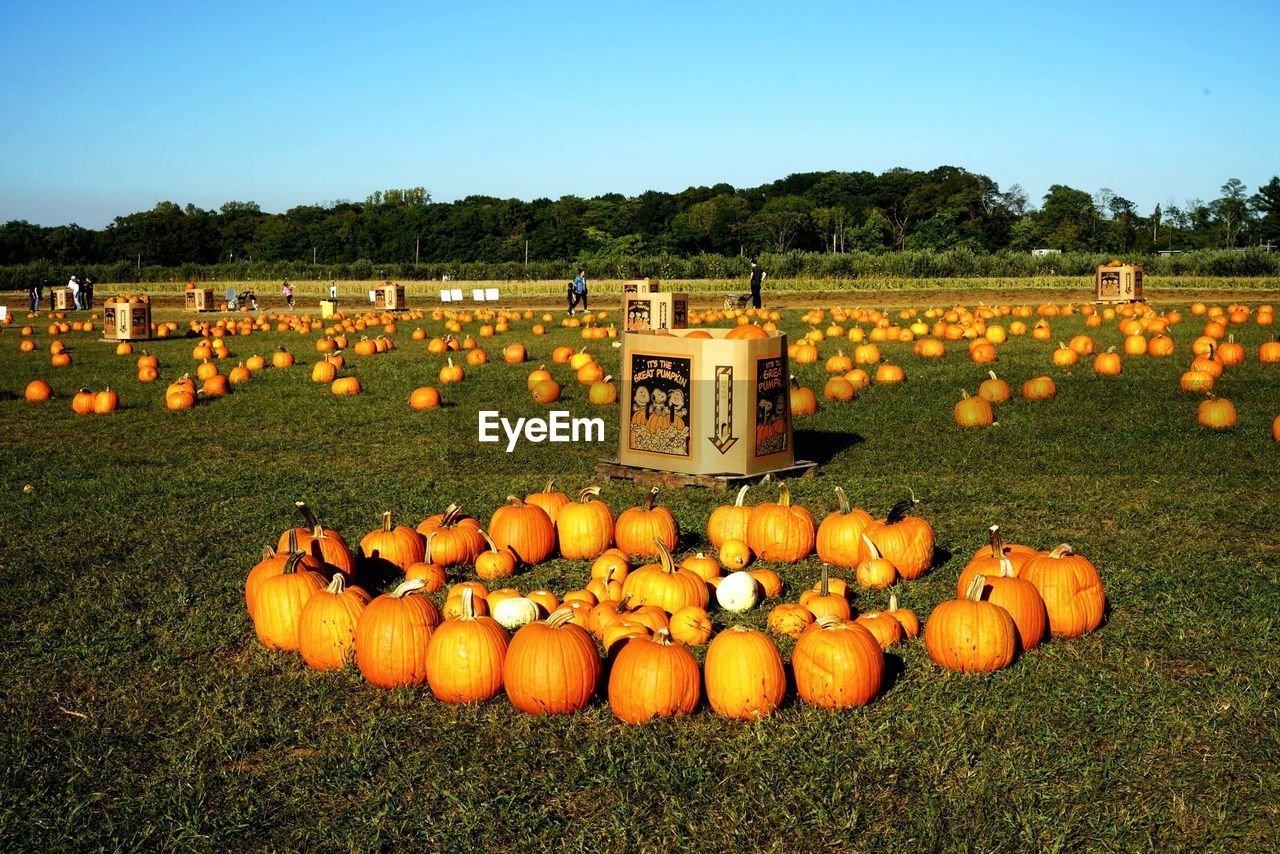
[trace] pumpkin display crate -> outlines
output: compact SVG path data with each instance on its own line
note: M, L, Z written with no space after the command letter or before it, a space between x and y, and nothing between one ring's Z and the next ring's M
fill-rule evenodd
M404 285L388 283L374 290L375 301L374 299L375 308L387 311L396 311L407 310L407 306Z
M623 285L623 294L643 294L656 293L660 292L660 280L655 278L645 278L625 281Z
M216 310L212 288L189 288L185 292L184 310L190 312L207 312Z
M690 475L749 476L796 468L790 402L786 333L766 332L761 338L726 337L736 332L727 328L693 332L693 337L653 331L625 333L622 346L619 466ZM626 476L610 470L610 476Z
M53 288L53 306L55 310L60 311L74 310L74 303L69 288Z
M1095 302L1104 303L1123 303L1143 300L1143 267L1139 264L1127 264L1117 261L1113 261L1106 264L1097 265L1095 276Z
M321 318L326 319L332 317L337 311L337 301L332 299L321 299L320 304Z
M621 312L625 331L683 329L687 327L688 305L688 296L684 293L624 293Z
M109 299L103 305L103 340L112 341L134 341L149 340L151 336L151 307L148 299L144 296Z

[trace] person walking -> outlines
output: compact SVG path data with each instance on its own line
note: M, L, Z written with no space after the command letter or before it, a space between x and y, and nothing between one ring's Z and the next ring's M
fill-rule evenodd
M585 268L580 267L577 274L572 283L569 296L569 314L574 315L576 306L580 301L583 312L588 311L588 292L585 272Z
M749 281L753 307L758 309L762 307L761 290L763 281L767 274L765 274L758 263L757 258L752 257L750 263L750 268Z
M38 280L29 286L30 311L34 312L39 311L44 289L43 282Z
M283 295L290 309L295 309L294 293L292 285L286 280L283 284Z

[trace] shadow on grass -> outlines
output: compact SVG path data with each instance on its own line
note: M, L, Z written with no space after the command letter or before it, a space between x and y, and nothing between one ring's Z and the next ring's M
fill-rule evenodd
M891 692L905 673L906 669L905 661L900 655L892 653L885 653L885 670L881 689L876 699L883 697Z
M794 436L797 459L811 460L821 465L829 463L838 455L866 441L864 437L856 433L829 432L803 429L794 431Z

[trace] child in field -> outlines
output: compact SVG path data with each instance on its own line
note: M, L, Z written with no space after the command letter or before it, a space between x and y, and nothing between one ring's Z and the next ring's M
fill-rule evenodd
M286 280L283 284L283 295L290 309L294 309L295 307L294 294L292 285Z

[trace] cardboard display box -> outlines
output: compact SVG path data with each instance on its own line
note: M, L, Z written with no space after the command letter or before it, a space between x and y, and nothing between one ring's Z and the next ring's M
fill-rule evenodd
M215 307L212 289L193 288L185 291L185 297L184 310L190 312L199 312L214 311Z
M623 287L624 294L639 294L656 293L660 292L660 280L655 278L646 278L638 280L631 280L624 282Z
M1143 265L1121 263L1114 261L1108 264L1098 265L1095 275L1095 301L1107 303L1131 302L1143 299Z
M55 288L53 291L53 306L55 310L60 311L74 310L74 303L69 288Z
M337 300L323 299L320 302L321 318L326 319L334 315L337 311Z
M726 339L729 329L706 330L713 338L692 338L649 331L627 333L623 336L619 460L622 465L689 474L755 475L795 465L795 457L790 404L787 335L776 332L760 339Z
M624 294L622 304L623 327L626 331L672 329L683 329L687 327L688 305L688 295L683 293L637 293Z
M151 316L150 303L146 301L133 302L112 300L107 300L104 304L104 339L111 340L128 341L149 340L151 336Z
M374 289L375 299L375 307L382 310L391 311L406 310L405 287L401 284L388 284Z

